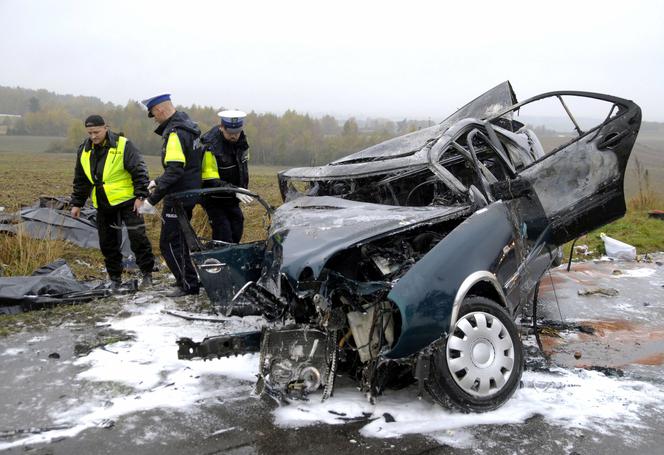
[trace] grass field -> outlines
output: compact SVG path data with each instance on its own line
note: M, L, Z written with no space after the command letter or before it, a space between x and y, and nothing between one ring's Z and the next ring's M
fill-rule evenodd
M36 153L46 151L52 143L65 142L65 138L60 137L42 136L0 136L0 152Z
M643 176L639 177L637 173L636 166L637 160L642 168L648 171L648 180L647 184L653 192L664 198L664 138L639 135L629 160L625 184L625 190L628 197L636 196L639 190L639 180L643 187L647 183L643 181ZM664 209L664 207L659 207L660 209Z
M52 154L33 152L28 155L24 152L2 152L0 156L0 207L4 207L6 212L16 211L23 205L33 204L41 195L52 196L66 196L71 195L75 156L71 154ZM95 250L86 250L67 243L60 242L60 247L47 242L25 240L22 246L23 252L2 253L3 247L0 242L0 265L4 264L5 274L24 274L44 263L45 256L36 254L26 254L26 250L30 251L38 249L37 243L49 244L49 249L55 254L59 252L70 264L79 277L104 277L101 254ZM250 167L250 189L262 195L270 204L277 206L281 203L276 176L281 167ZM264 238L266 230L265 210L257 203L253 203L245 208L245 233L242 241L251 241ZM148 234L157 253L160 228L160 219L155 216L148 216L146 220ZM193 224L201 235L210 237L205 212L198 206L195 211ZM146 160L151 176L156 178L162 171L158 156L146 156ZM26 258L32 258L34 264L24 264ZM86 264L94 263L95 267L89 268ZM12 238L2 238L5 243ZM5 250L9 247L5 244Z
M5 212L13 212L21 206L34 203L40 195L59 196L71 194L75 154L53 154L41 153L29 147L40 147L47 142L44 137L31 140L21 137L19 150L0 153L0 207L5 207ZM95 250L83 249L64 242L51 243L38 240L25 239L17 251L15 239L2 236L0 244L0 263L6 275L25 274L47 262L49 255L61 256L67 259L79 278L105 277L101 254ZM637 246L639 253L664 250L664 222L648 218L644 208L636 209L632 206L626 217L600 229L609 235ZM633 156L638 157L643 168L648 169L651 190L656 193L652 208L663 208L664 156L664 140L648 139L638 142ZM281 203L276 176L281 167L250 167L250 190L262 195L274 207ZM265 211L259 204L255 203L245 207L245 229L243 243L264 238L267 226ZM197 207L194 213L193 225L203 237L210 238L210 233L206 216L201 208ZM632 157L626 181L628 199L638 196L638 182ZM148 233L157 254L160 223L158 216L146 217ZM158 156L145 156L152 178L161 174L162 170ZM589 234L577 243L588 243L594 251L601 252L599 232ZM46 256L43 250L49 250Z
M639 191L639 181L642 187L647 184L654 193L664 198L664 137L640 134L629 161L625 181L625 192L628 199L636 196ZM6 161L17 159L17 154L29 153L38 155L55 142L62 142L65 138L55 137L21 136L0 136L0 152L14 152L0 158L0 184L6 171L10 172L12 168ZM43 157L36 156L31 157L29 161L36 160L37 167L49 162L49 158L53 157L52 162L56 167L55 171L73 172L65 158L64 169L60 168L62 158L70 155L60 155L57 159L56 154ZM30 172L40 180L46 180L47 186L51 184L55 185L49 194L66 194L61 192L60 181L43 175ZM275 176L280 167L265 167L252 170L252 175L256 175L259 179L271 175ZM157 156L147 156L146 159L152 174L157 175L161 172L161 167ZM541 139L545 148L549 149L555 147L564 139L553 137L546 137ZM12 204L5 197L7 192L13 192L6 188L0 188L0 204ZM642 169L648 170L648 182L644 182L644 175L638 175L636 163L637 159ZM23 184L28 184L32 181L28 178ZM36 182L39 188L44 187L40 182Z

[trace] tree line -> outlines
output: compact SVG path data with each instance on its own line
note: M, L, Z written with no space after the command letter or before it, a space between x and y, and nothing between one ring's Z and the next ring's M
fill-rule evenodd
M261 165L320 165L391 138L431 125L430 121L371 119L360 121L352 117L341 121L327 114L319 118L289 110L282 114L250 112L245 121L245 130L250 146L251 163ZM18 114L22 117L8 120L8 134L19 135L58 136L67 138L54 143L48 152L74 152L86 136L83 120L90 114L101 114L114 132L121 132L135 143L142 153L150 155L160 154L161 138L152 132L156 126L152 119L147 117L145 108L138 101L130 101L124 106L106 103L95 97L60 95L44 90L32 90L20 88L0 87L0 114ZM178 110L186 111L205 133L220 121L216 114L221 108L193 105L188 107L177 106Z

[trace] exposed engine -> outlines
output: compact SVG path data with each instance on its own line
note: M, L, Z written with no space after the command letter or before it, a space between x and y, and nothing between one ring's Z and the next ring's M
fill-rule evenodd
M337 369L355 378L370 398L380 394L386 386L405 386L411 382L414 362L397 362L383 359L380 354L391 347L399 333L400 313L387 298L392 285L445 236L450 224L408 231L400 235L356 246L331 258L317 278L305 272L294 285L283 276L279 278L264 276L258 283L250 282L234 297L238 315L260 312L273 325L260 332L207 338L198 344L188 339L180 339L180 358L208 358L260 351L260 364L257 391L279 399L302 399L322 388L324 400L331 394Z

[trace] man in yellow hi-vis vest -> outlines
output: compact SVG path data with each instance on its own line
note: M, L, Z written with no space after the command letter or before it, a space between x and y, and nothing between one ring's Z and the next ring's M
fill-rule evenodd
M122 234L122 223L126 224L131 248L136 257L136 261L142 273L141 288L152 285L152 272L154 265L154 258L150 242L147 237L143 218L139 211L148 195L148 174L146 165L138 149L127 139L110 131L100 115L90 115L84 123L89 137L80 145L78 149L71 201L71 215L76 219L89 196L97 210L97 225L100 247L105 260L106 269L111 281L111 288L118 289L121 285L121 277L123 269L121 248Z
M181 230L175 205L167 196L177 192L201 188L201 160L200 151L193 145L200 135L200 128L186 113L176 110L170 99L170 94L163 94L141 101L148 108L148 116L154 119L158 126L154 132L162 137L161 159L164 170L162 174L150 183L149 188L151 192L145 204L148 208L157 204L163 199L162 218L163 222L160 235L160 250L171 272L175 276L177 289L167 296L174 297L198 294L200 286L196 271L191 261L188 248ZM185 203L184 210L187 217L191 219L195 201Z

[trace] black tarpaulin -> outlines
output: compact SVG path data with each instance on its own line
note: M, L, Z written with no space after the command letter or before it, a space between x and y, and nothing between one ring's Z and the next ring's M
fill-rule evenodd
M42 307L46 304L59 303L81 299L82 294L86 295L97 286L101 286L99 282L85 283L77 281L73 273L64 259L60 259L37 270L30 276L4 277L0 278L0 314L16 313ZM94 298L100 292L94 291L88 299ZM106 294L107 289L103 289L101 294Z
M22 208L19 212L12 214L5 214L0 219L0 231L15 233L20 232L33 238L59 240L66 240L84 248L99 248L99 244L96 223L96 209L89 205L82 208L80 218L71 218L69 199L64 197L54 197L44 196L31 206ZM131 253L126 228L122 226L122 252L124 257L129 257Z

